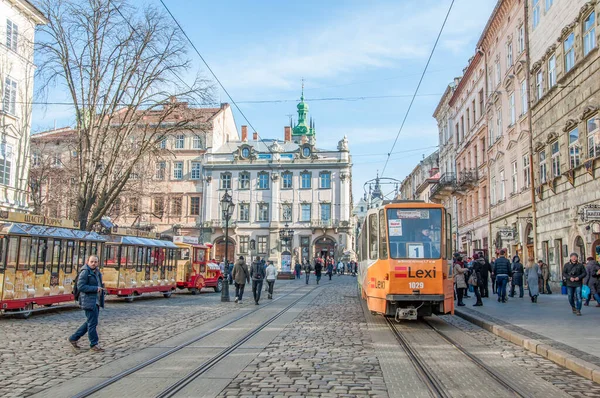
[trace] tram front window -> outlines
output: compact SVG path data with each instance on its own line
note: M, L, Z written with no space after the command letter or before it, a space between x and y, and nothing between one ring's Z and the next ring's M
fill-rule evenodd
M394 259L436 259L440 258L441 236L441 209L388 209L387 213L390 253L390 257Z

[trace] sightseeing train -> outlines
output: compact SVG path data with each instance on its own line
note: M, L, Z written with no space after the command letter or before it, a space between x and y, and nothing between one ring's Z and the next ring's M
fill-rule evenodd
M406 319L411 320L434 314L454 313L451 222L450 215L442 205L417 201L383 201L380 206L368 210L358 238L359 276L359 286L361 294L371 312L394 317L398 320Z
M194 251L195 258L202 260L198 263L194 261L194 272L186 272L189 262L181 256L182 247L170 241L158 239L158 235L137 230L114 228L107 234L78 230L75 221L24 214L0 211L0 313L13 312L25 318L29 316L36 305L50 306L54 304L73 300L72 288L78 272L90 255L98 255L103 275L103 280L107 294L122 297L129 301L142 293L159 292L166 297L170 296L176 287L192 283L196 289L213 286L220 289L223 279L218 265L205 263L209 256L208 247L201 248L204 257Z

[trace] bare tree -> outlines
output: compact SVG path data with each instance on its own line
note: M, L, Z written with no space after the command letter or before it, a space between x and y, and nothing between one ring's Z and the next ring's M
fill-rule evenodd
M163 13L152 7L140 9L131 6L124 0L41 0L37 3L49 20L48 24L42 28L43 34L38 45L41 57L39 72L45 85L41 89L45 91L53 84L57 84L69 91L76 112L77 190L77 217L81 229L91 229L110 209L127 184L137 165L158 151L157 145L166 137L177 131L185 130L193 120L178 104L175 99L201 104L211 102L213 89L206 80L197 78L192 86L183 85L180 77L190 69L185 40L180 32Z

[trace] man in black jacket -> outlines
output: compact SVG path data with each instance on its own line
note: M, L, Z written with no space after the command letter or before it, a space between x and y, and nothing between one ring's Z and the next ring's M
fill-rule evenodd
M481 275L482 279L482 283L480 285L481 296L485 298L489 297L489 289L488 285L489 281L489 277L493 272L492 267L490 263L486 257L485 257L483 252L479 252L479 258L483 258L484 262L483 270Z
M496 286L498 293L498 302L506 303L506 287L509 280L512 274L511 268L511 264L506 257L506 250L501 248L500 253L500 257L495 260L493 273L496 278Z
M563 281L567 287L568 295L568 299L574 314L581 316L582 298L581 292L583 280L587 274L585 268L578 260L578 254L572 253L570 256L570 261L565 264L563 268Z
M252 281L252 289L255 302L256 305L259 305L259 301L260 299L263 282L265 278L265 269L261 261L259 256L255 259L257 260L252 263L250 271L250 277Z

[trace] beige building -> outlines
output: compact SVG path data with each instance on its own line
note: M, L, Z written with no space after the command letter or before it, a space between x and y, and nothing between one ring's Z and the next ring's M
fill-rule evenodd
M495 254L502 248L507 249L509 258L518 253L525 265L528 258L534 258L532 206L530 134L528 112L527 70L524 5L522 1L512 0L503 0L498 3L490 18L477 46L484 54L487 66L486 114L488 127L488 144L490 201L490 234Z
M30 156L30 144L29 140L32 114L33 82L35 67L34 62L34 38L36 26L46 24L47 20L39 10L28 1L12 0L0 0L0 62L0 92L2 99L0 106L0 210L28 211L27 190Z
M400 191L399 195L401 200L419 200L427 202L431 202L430 196L431 194L431 187L438 183L439 177L439 162L438 151L436 151L419 162L419 163L403 181L400 186Z
M530 76L532 99L531 113L534 153L537 230L537 255L549 263L555 281L560 280L561 267L568 259L569 252L577 252L582 257L594 256L600 243L600 215L597 208L600 204L598 193L600 189L600 115L600 62L598 48L599 33L598 20L600 2L580 0L555 0L550 2L535 1L529 2L529 43L531 62Z

